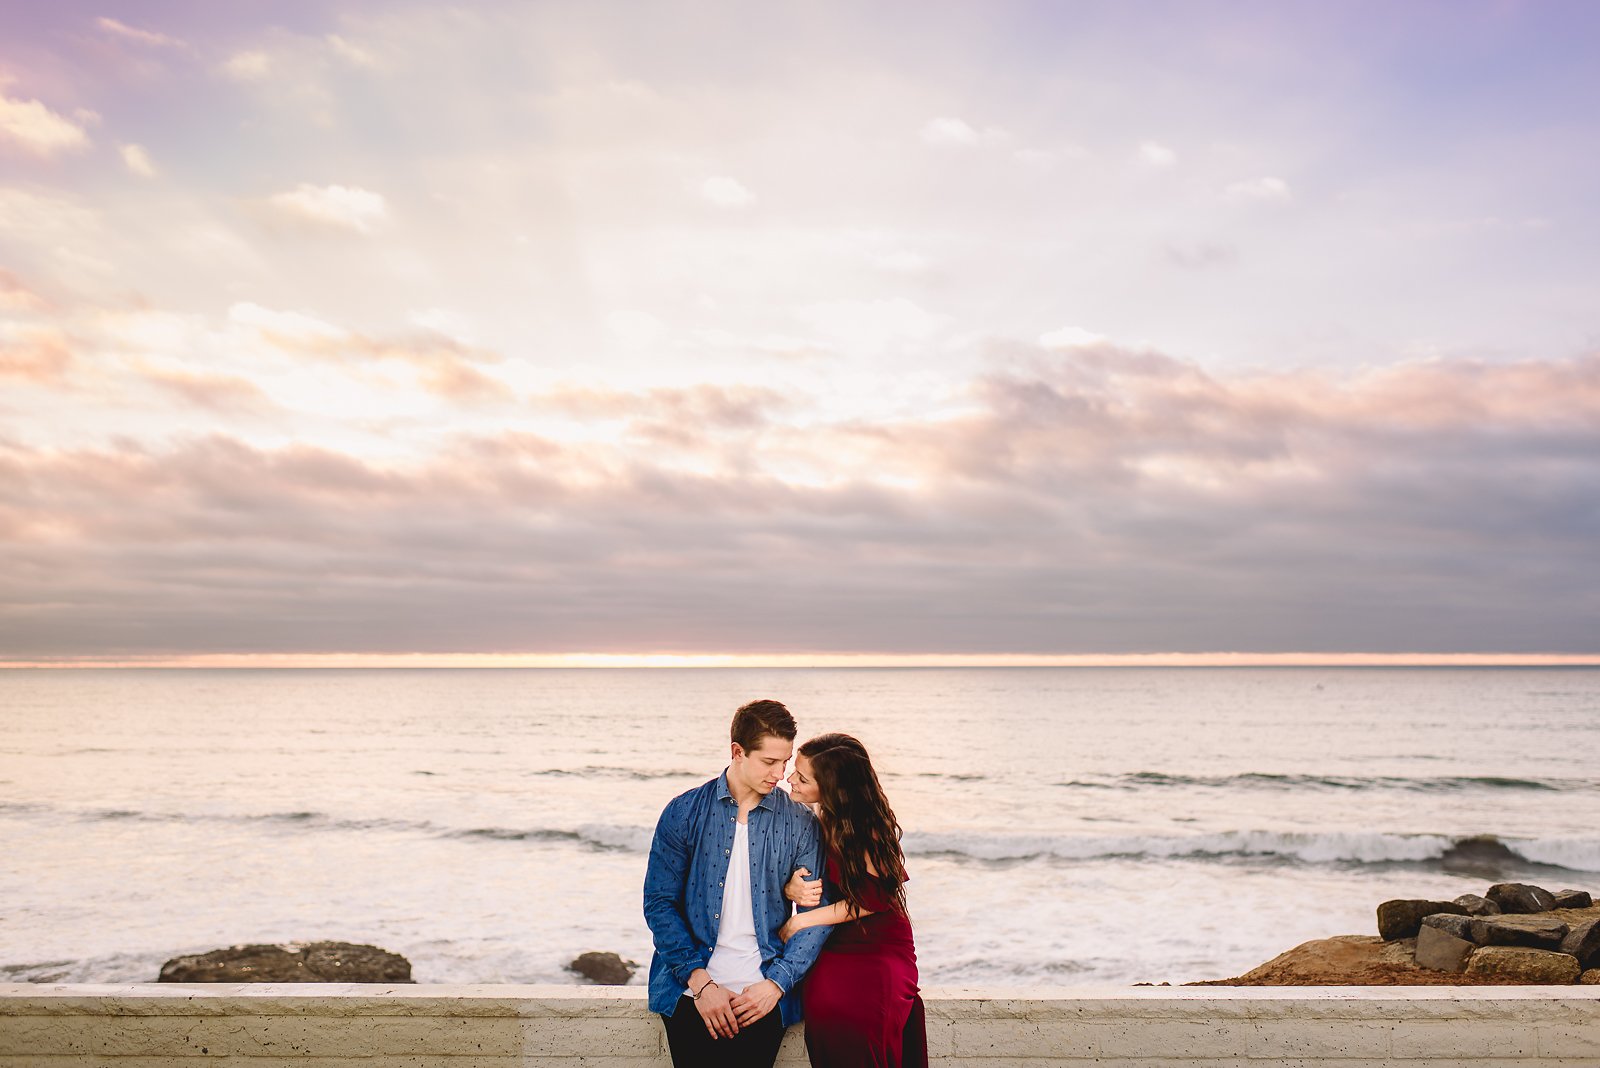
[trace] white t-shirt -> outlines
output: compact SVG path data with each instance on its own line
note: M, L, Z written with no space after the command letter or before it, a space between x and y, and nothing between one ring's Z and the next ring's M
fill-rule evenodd
M709 976L732 995L763 980L761 951L755 933L750 870L748 825L741 821L736 827L720 911L718 939L707 967Z

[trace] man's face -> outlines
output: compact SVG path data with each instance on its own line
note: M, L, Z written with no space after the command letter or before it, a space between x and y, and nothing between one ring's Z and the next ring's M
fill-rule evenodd
M755 749L747 751L737 743L732 744L732 761L729 772L730 778L735 779L745 787L763 796L769 793L784 776L785 769L793 750L793 742L767 734Z

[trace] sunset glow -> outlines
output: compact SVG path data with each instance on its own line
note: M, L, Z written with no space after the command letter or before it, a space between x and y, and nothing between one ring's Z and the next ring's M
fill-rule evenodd
M540 666L1594 662L1600 625L1600 126L1592 42L1600 10L1587 4L997 4L919 6L914 34L895 5L632 5L158 2L116 10L69 3L12 6L0 51L0 663L101 665Z

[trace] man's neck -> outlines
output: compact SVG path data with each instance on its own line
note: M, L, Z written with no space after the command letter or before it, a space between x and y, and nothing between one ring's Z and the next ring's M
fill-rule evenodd
M729 792L737 804L741 821L751 810L759 805L764 796L759 792L737 781L730 775L728 779Z

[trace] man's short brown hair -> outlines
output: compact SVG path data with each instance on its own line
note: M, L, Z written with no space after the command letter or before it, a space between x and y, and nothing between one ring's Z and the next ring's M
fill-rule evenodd
M738 709L733 718L730 730L731 741L748 753L760 747L763 738L770 735L792 742L798 734L793 717L784 705L776 700L762 699L747 703Z

